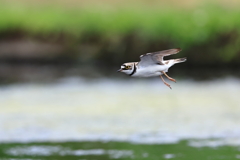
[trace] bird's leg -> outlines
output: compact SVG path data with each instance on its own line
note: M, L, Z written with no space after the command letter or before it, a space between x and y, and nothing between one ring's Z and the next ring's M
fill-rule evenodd
M167 86L171 89L172 89L170 85L167 83L165 81L162 76L161 74L160 77L166 86Z
M164 72L162 71L163 74L170 80L176 83L176 80L170 77Z

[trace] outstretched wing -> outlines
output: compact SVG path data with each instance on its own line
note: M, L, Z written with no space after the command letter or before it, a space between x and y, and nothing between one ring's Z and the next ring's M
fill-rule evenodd
M145 54L140 56L140 61L138 65L139 65L140 67L145 66L143 67L152 65L157 64L163 65L163 57L166 56L172 55L177 53L182 50L179 48L175 48L177 49L172 49L166 50L155 52Z

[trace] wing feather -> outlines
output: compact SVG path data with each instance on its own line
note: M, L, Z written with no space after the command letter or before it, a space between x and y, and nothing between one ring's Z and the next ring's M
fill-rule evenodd
M165 50L161 51L155 52L145 54L140 56L140 59L139 66L147 66L155 64L158 64L163 65L163 57L166 56L172 55L177 53L181 51L181 49L180 48L176 48L174 49Z

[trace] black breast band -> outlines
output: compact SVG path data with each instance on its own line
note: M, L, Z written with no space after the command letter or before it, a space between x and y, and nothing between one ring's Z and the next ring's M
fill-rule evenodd
M132 76L136 71L136 67L135 62L133 68L134 66L134 68L132 72L129 76Z

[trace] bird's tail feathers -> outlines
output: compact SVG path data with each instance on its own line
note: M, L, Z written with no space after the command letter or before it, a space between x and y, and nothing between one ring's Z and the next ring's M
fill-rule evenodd
M181 63L186 61L187 60L186 56L185 58L174 59L174 63Z

